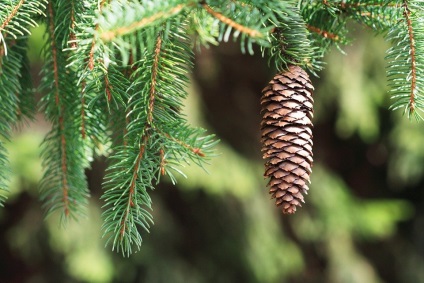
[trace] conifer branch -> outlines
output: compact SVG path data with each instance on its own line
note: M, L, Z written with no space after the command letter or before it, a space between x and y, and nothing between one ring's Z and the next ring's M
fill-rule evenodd
M408 107L409 105L409 115L413 114L415 110L415 93L418 92L416 83L417 79L416 63L416 59L415 52L416 54L415 44L415 40L414 33L411 20L411 13L408 7L407 1L405 0L403 2L403 10L404 8L403 14L405 18L408 31L409 45L410 53L409 51L411 66L411 74L410 78L411 82L410 93L410 97Z
M74 1L70 1L71 5L70 23L70 27L69 42L71 48L75 48L77 47L75 31L75 12Z
M392 46L388 51L386 58L389 62L387 71L392 97L395 101L390 108L394 110L400 108L404 108L408 117L414 116L417 119L422 120L423 118L416 110L424 110L424 99L421 92L424 88L424 57L416 51L424 48L424 40L423 36L420 32L424 27L423 19L424 11L421 1L403 1L402 6L397 9L397 18L401 19L397 25L392 26L387 35L387 39L392 42Z
M339 41L339 36L336 34L326 31L314 26L308 25L307 24L307 29L312 32L317 33L319 35L332 40L335 41Z
M84 79L81 83L81 133L82 139L84 139L86 138L85 121L85 115L86 117L85 110L85 104L86 106L85 100L86 82Z
M0 19L4 19L0 23L0 34L3 39L0 38L0 41L4 40L7 34L16 39L24 36L30 34L29 27L33 27L38 26L34 18L38 15L42 15L45 7L46 0L34 1L20 0L13 4L12 1L6 1L10 3L0 3Z
M112 86L110 84L107 73L106 74L104 77L105 81L105 89L108 102L109 100L110 102L112 97L111 90Z
M48 26L50 33L50 41L52 57L53 69L54 82L55 90L55 101L56 105L59 105L59 81L57 53L58 52L57 47L55 36L54 16L53 12L52 3L53 2L49 1L48 6L48 16L49 21L48 22Z
M324 54L333 46L339 48L348 42L348 20L353 19L379 33L384 33L393 45L388 52L388 76L394 101L392 109L404 107L409 116L421 117L416 113L424 108L424 55L424 37L420 31L424 30L424 11L422 0L349 0L337 1L315 0L145 0L67 0L59 1L11 0L0 3L0 136L8 140L11 128L24 117L31 117L33 109L26 45L30 27L36 25L40 15L45 15L47 40L43 50L45 61L42 71L41 93L45 94L41 101L41 107L52 128L42 143L42 153L44 173L40 185L41 196L48 213L60 211L63 221L82 213L89 197L84 170L95 155L107 153L110 163L106 173L103 198L105 202L102 231L113 249L128 255L142 244L141 230L149 231L153 221L151 213L152 205L149 193L164 174L176 183L174 173L185 174L180 170L181 165L193 163L203 166L213 154L212 148L217 142L201 128L190 127L182 113L193 55L193 38L187 35L194 31L198 45L218 44L232 39L240 41L240 51L253 54L255 44L259 46L276 69L283 70L292 65L305 67L314 73L322 69ZM0 141L0 206L5 197L8 163L4 146Z
M96 43L96 39L97 38L93 37L89 53L88 66L91 71L94 69L94 55ZM99 7L99 13L101 13L103 8L108 2L107 0L102 0ZM97 23L96 22L94 29L95 32L97 32L99 28L99 24ZM107 76L106 79L107 81ZM108 96L109 98L109 95Z
M0 97L1 101L0 108L0 136L5 140L9 140L11 128L16 125L26 117L31 118L34 109L33 96L26 97L29 93L29 89L31 85L29 78L28 60L26 53L27 36L29 33L29 27L37 25L33 18L35 15L42 14L40 8L44 8L44 1L31 2L19 1L10 1L7 3L0 3ZM7 186L7 175L9 172L7 156L7 152L2 141L0 144L0 206L6 198L5 193L8 191Z
M57 210L61 211L62 223L66 223L68 219L82 213L87 202L88 193L84 170L87 164L83 142L80 135L75 135L80 131L81 115L80 103L74 96L77 91L75 73L65 68L65 63L69 55L62 50L69 37L69 25L58 25L63 19L57 15L69 14L69 7L54 6L58 4L49 0L47 7L47 24L48 40L44 50L46 62L43 68L44 79L40 87L47 92L42 101L46 117L52 124L52 129L43 142L43 149L41 154L43 159L44 174L40 183L41 197L47 210L47 215Z
M111 30L103 31L100 34L100 39L105 42L111 41L118 37L120 37L131 33L137 30L139 30L147 26L151 25L159 20L163 21L164 19L169 18L178 14L183 11L186 7L194 6L193 2L189 2L182 4L178 4L165 10L158 12L146 17L144 17L137 21L132 22L128 25L115 28Z
M151 80L149 98L147 118L147 126L151 128L153 120L154 100L155 102L156 88L158 71L158 67L159 57L161 51L162 45L162 35L160 34L157 38L156 44L154 52L154 57L152 69L152 76Z
M62 171L61 175L62 179L62 192L63 196L62 198L64 214L67 218L70 212L69 203L69 198L68 194L69 189L67 179L67 169L66 146L66 139L64 135L64 119L63 121L64 105L60 102L59 87L58 60L57 54L58 52L55 35L55 30L53 9L51 0L48 4L48 10L49 20L48 24L51 38L50 39L52 58L53 68L55 101L57 107L60 107L60 115L58 119L59 122L61 150L61 167L60 167Z
M160 156L160 172L162 176L165 175L165 167L166 165L165 152L163 148L160 148L159 152Z
M161 132L163 131L158 130L159 132L167 138L187 149L196 155L197 155L200 157L206 157L205 153L203 153L201 149L197 147L194 147L181 140L178 139L172 136L167 133Z
M260 31L252 29L248 27L246 27L238 23L218 12L214 10L208 5L203 0L201 4L201 5L208 13L220 21L229 26L253 38L260 38L265 36L260 32Z
M0 97L1 101L0 106L0 135L2 139L0 142L0 206L3 206L3 202L7 199L6 194L8 191L8 175L10 171L7 155L7 151L4 145L4 140L9 140L12 125L16 123L18 116L19 103L18 94L22 91L20 78L23 60L20 48L21 42L25 40L11 40L9 47L9 51L7 57L5 54L5 49L0 49L4 52L0 59Z
M13 8L8 17L4 20L0 26L0 31L4 30L11 20L12 20L13 16L14 18L23 4L24 2L24 0L20 0Z
M121 223L120 233L121 235L121 242L123 238L127 228L128 216L130 212L130 207L134 207L133 196L135 192L135 185L138 178L139 170L141 163L146 147L148 141L150 136L150 130L152 126L153 120L154 101L155 101L156 88L158 69L158 63L162 45L162 34L159 34L157 38L156 44L153 57L154 55L153 63L151 71L151 76L149 96L149 100L147 110L147 119L140 145L139 152L133 171L130 188L128 194L128 201L127 208Z
M339 7L343 9L351 8L368 7L377 7L375 6L381 7L385 6L392 7L400 7L401 5L402 4L396 3L390 3L389 1L383 0L384 1L370 3L366 2L356 2L352 3L344 2L331 2L327 0L323 0L322 3L327 6L334 6Z

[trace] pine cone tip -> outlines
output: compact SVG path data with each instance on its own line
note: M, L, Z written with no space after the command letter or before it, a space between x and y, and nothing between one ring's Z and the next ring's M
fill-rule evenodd
M292 205L288 203L284 204L282 210L283 214L294 214L296 211L296 205Z

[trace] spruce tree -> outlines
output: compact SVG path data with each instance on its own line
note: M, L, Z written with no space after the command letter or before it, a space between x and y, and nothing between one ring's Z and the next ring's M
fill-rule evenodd
M60 213L62 223L84 214L89 192L84 172L93 158L106 152L109 163L104 182L103 233L113 249L128 255L141 246L143 230L148 231L153 222L151 213L152 203L149 193L165 174L176 182L175 173L182 174L181 165L193 163L202 166L212 155L216 139L202 129L190 126L181 112L193 62L194 50L233 40L240 42L240 52L252 54L257 45L271 67L283 73L295 66L317 76L324 65L323 56L334 46L341 50L348 42L349 22L355 21L370 28L390 41L392 47L387 52L387 76L393 103L390 109L403 109L407 116L422 120L423 100L424 2L420 0L286 0L211 0L205 1L181 0L0 0L0 132L3 138L0 144L0 202L4 203L7 193L8 160L3 141L9 139L12 128L25 119L33 119L35 111L42 111L52 127L42 143L42 154L44 174L40 184L40 196L47 215L51 213ZM41 85L36 91L31 84L27 54L27 44L31 28L41 23L45 25L46 43L43 49L44 62ZM43 93L39 106L35 107L34 92ZM312 156L305 158L312 163Z

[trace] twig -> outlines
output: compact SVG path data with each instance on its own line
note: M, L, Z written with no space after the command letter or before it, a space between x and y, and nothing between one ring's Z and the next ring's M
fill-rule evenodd
M249 35L249 36L254 38L263 37L262 33L258 31L244 26L238 23L218 12L214 10L208 5L204 2L200 3L204 9L210 14L222 22L228 25L241 32Z

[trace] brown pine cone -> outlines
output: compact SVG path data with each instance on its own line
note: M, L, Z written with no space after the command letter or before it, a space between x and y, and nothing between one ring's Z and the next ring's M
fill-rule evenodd
M312 93L314 89L306 72L298 66L290 66L288 70L276 75L262 91L261 105L263 118L261 124L263 158L267 159L264 176L270 178L268 185L272 198L276 198L276 205L281 206L284 214L293 214L304 200L303 194L307 194L313 160L312 145L312 134L313 102Z

